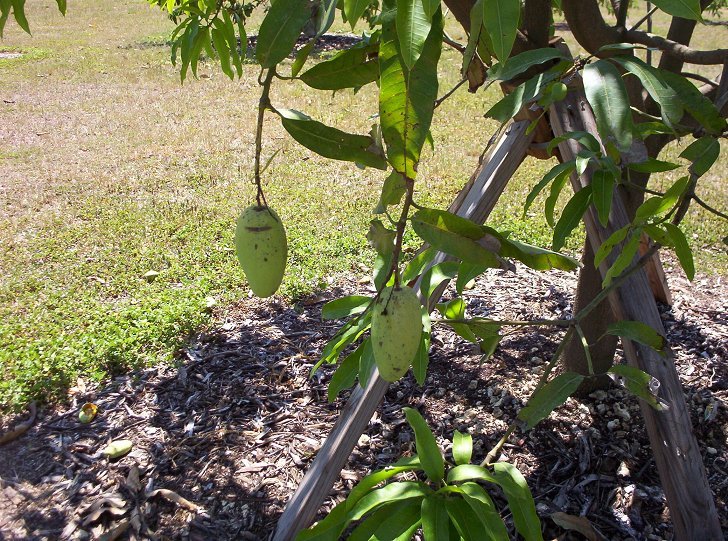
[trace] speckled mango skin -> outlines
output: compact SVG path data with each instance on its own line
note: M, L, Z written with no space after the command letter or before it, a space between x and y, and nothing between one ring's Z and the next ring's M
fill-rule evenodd
M402 287L398 290L388 286L382 292L374 305L372 317L371 337L375 362L383 379L390 382L398 381L407 371L418 352L422 333L421 306L417 294L410 287Z
M250 287L254 294L262 298L268 297L274 294L282 282L287 260L287 241L284 226L276 213L268 207L254 205L245 209L238 218L235 235L236 254L247 278Z

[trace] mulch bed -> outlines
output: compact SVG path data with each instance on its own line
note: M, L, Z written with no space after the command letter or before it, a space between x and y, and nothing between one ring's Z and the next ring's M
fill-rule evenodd
M338 325L319 319L324 301L356 291L371 293L371 285L354 280L294 305L250 299L219 315L219 326L192 339L175 366L164 365L118 378L103 388L92 388L81 382L70 392L69 405L43 409L28 433L0 448L0 539L269 539L278 518L335 421L347 395L329 405L325 398L332 369L323 369L311 380L309 371ZM556 526L549 516L556 511L584 517L607 539L673 539L669 517L636 400L618 387L579 400L571 399L534 430L512 436L501 454L526 476L537 503L547 539L583 539ZM482 365L473 347L447 331L436 330L426 386L418 387L411 375L391 387L328 499L325 510L341 500L361 476L414 450L413 438L400 408L417 407L428 420L445 449L455 428L475 435L475 459L482 459L523 405L558 342L559 333L539 327L505 337L492 359ZM728 395L728 298L725 278L710 276L689 283L676 271L667 270L675 305L661 308L698 439L724 528L728 531L728 411L725 406ZM537 273L519 266L516 272L488 271L467 294L469 314L501 318L569 317L576 276L560 272ZM135 448L125 457L111 461L98 454L109 441L123 438L132 440ZM87 426L78 423L79 406L88 400L100 406L97 418ZM23 420L23 415L3 419L2 433ZM503 508L505 500L494 490L495 502Z

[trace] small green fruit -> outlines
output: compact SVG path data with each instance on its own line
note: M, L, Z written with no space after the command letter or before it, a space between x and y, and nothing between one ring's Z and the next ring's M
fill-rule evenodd
M273 295L281 284L285 269L287 257L287 241L284 227L278 215L271 209L265 206L250 206L244 210L238 218L235 236L236 253L252 291L258 296L264 298Z
M557 81L551 88L551 92L552 100L555 102L563 100L566 96L568 92L568 88L563 82Z
M101 452L101 454L106 455L110 459L114 459L119 458L127 454L132 450L133 446L133 441L124 439L122 440L116 440L112 442L104 448Z
M383 290L375 304L373 309L371 334L374 357L375 362L383 379L392 382L397 380L405 374L415 357L419 348L422 332L421 305L416 293L409 286L396 289L388 287Z

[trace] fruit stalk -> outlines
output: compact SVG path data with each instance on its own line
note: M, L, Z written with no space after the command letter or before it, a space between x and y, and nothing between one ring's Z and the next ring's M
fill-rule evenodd
M271 83L275 73L274 68L270 68L267 72L263 81L259 76L259 83L262 87L262 91L258 106L258 113L255 138L254 177L254 181L257 190L256 194L256 198L258 206L267 206L261 183L261 164L262 142L262 136L265 110L269 108L271 104L269 96Z

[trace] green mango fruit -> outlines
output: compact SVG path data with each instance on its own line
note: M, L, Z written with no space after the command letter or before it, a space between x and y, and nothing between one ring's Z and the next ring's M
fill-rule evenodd
M112 442L104 448L101 452L101 454L106 455L110 459L114 459L119 458L127 454L132 450L133 446L133 442L130 440L123 439L121 440L116 440Z
M371 334L374 358L381 377L387 381L394 382L403 376L407 371L418 351L422 333L422 326L421 305L418 297L414 290L408 287L403 287L396 289L387 286L382 292L373 307Z
M236 253L248 281L250 287L254 294L262 298L269 297L276 292L282 281L287 259L287 243L285 229L278 215L270 207L253 205L245 209L238 218L235 236Z
M552 100L555 102L563 100L566 96L568 92L568 88L563 82L557 81L551 88L551 92Z

